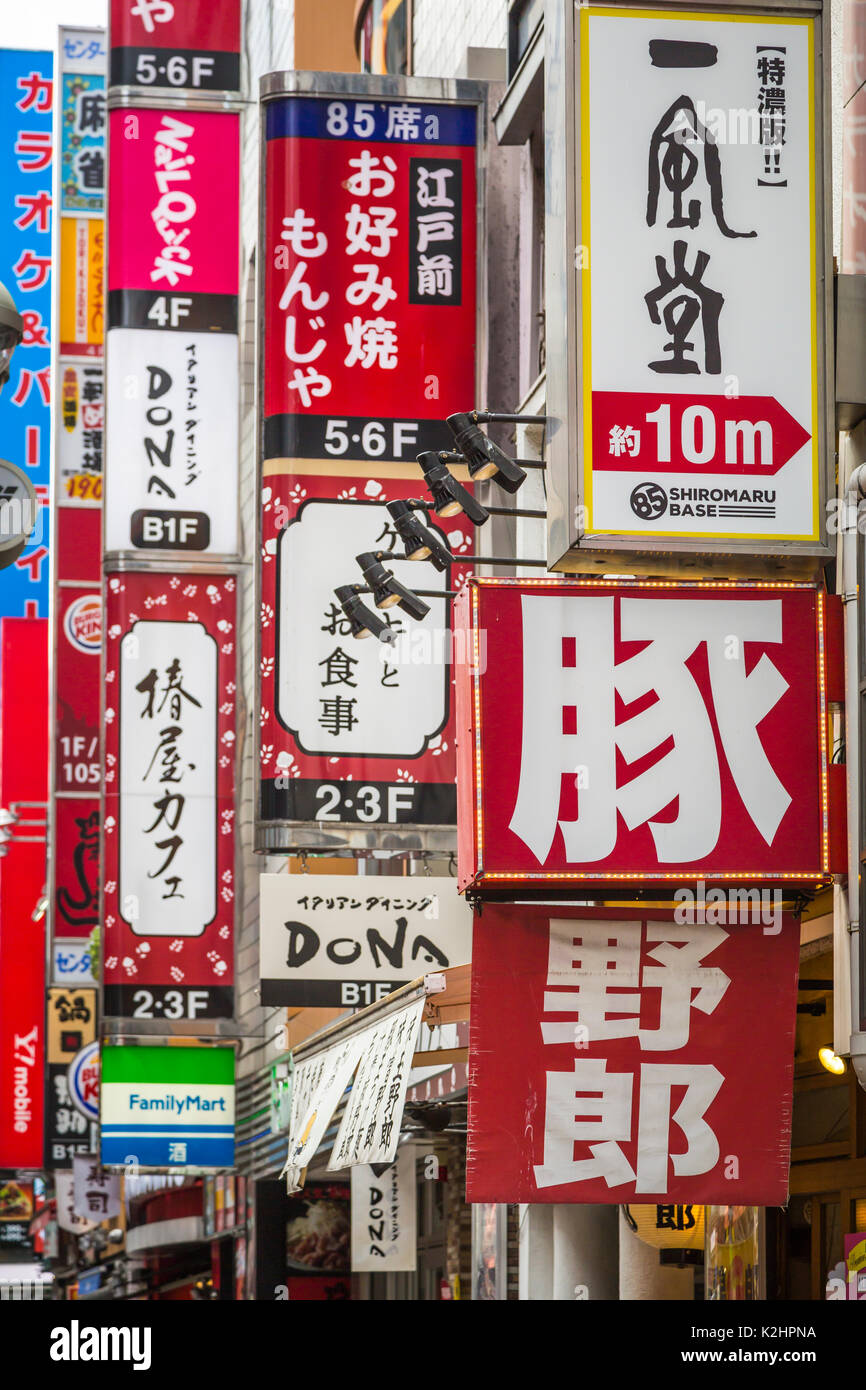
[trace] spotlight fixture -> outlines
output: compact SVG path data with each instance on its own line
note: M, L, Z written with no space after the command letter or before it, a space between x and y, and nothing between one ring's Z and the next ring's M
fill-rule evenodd
M451 474L446 466L434 451L427 451L415 457L422 469L433 500L433 509L439 517L451 516L463 511L474 525L482 525L489 519L489 513Z
M405 559L416 561L429 560L439 572L443 572L451 562L453 557L450 552L433 533L415 516L412 503L399 500L385 504L398 533L405 545Z
M395 635L391 628L363 603L358 595L357 586L347 585L338 587L334 591L344 614L351 624L351 635L358 639L373 636L384 642L394 642Z
M465 412L447 416L447 423L455 437L457 450L465 456L471 477L476 480L492 479L509 493L515 493L526 479L526 473L493 442Z
M841 1075L845 1073L847 1069L847 1065L845 1059L835 1053L834 1049L829 1046L823 1046L818 1051L818 1058L824 1068L835 1075Z
M411 616L419 620L423 619L430 611L429 605L425 603L395 578L392 572L385 569L377 552L365 552L355 557L370 588L376 608L383 609L398 605Z

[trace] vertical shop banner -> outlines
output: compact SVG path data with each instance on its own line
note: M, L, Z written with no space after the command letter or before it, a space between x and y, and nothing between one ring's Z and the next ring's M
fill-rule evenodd
M49 919L54 936L85 939L98 923L99 862L100 726L102 603L99 585L104 411L103 335L104 331L104 211L106 138L105 74L107 51L104 30L60 28L58 42L58 97L55 116L55 139L59 154L55 175L55 206L60 213L54 241L59 253L59 280L55 287L59 343L53 378L54 455L53 658L52 802ZM56 1138L45 1141L48 1155Z
M4 572L0 597L0 616L45 617L48 611L49 567L50 398L52 313L52 269L53 61L50 53L2 50L0 62L0 279L9 291L24 322L24 334L11 362L11 374L0 399L0 454L26 472L41 504L36 528L19 558Z
M110 85L170 90L180 96L191 92L238 91L240 83L241 0L146 0L110 0Z
M121 107L110 112L111 168L109 188L109 331L106 348L108 384L107 437L108 470L105 545L107 552L238 554L238 454L239 116L232 112Z
M828 878L841 848L838 820L830 817L826 680L829 658L824 624L833 617L824 594L807 584L688 584L596 580L579 582L472 580L459 603L463 650L484 655L458 666L459 725L461 738L459 853L459 886L715 879L816 883Z
M471 960L472 911L457 891L455 878L418 876L371 887L372 880L362 884L347 876L316 875L312 886L310 874L260 874L260 929L259 942L261 1001L264 1005L330 1006L363 1006L375 1002L423 973L466 964Z
M132 1154L136 1163L144 1168L231 1168L234 1163L235 1121L235 1055L232 1047L106 1046L103 1050L100 1108L101 1162L115 1167L128 1164Z
M43 1159L45 1059L45 951L44 918L38 911L45 889L46 864L45 821L48 790L48 639L46 619L4 618L0 620L0 807L15 818L6 826L0 861L0 1168L41 1168Z
M687 1203L730 1202L784 1206L788 1195L799 938L799 921L778 909L764 926L743 907L667 912L616 909L487 904L474 922L466 1198L471 1202Z
M70 1069L83 1050L95 1043L97 1026L97 991L92 988L82 988L71 982L68 986L48 989L46 1016L46 1063L45 1168L52 1170L70 1167L75 1156L92 1152L96 1139L95 1120L84 1113L74 1098L69 1085Z
M75 1157L73 1162L74 1190L74 1206L77 1215L88 1220L102 1221L121 1214L120 1175L107 1173L103 1170L95 1153Z
M584 202L580 240L588 256L582 270L585 323L583 491L592 534L670 535L813 542L819 540L819 386L823 373L823 333L816 328L815 162L814 20L735 15L588 13L580 15ZM787 344L785 354L767 352L767 305L774 305L772 332Z
M380 1273L415 1271L417 1262L416 1237L417 1229L416 1157L414 1145L401 1146L394 1162L384 1170L366 1165L356 1165L351 1170L351 1266L353 1272Z
M236 639L236 585L233 577L200 574L166 575L126 573L108 576L106 621L104 970L105 1014L154 1019L231 1017L233 997Z
M434 592L460 586L461 569L409 571L383 503L418 496L423 490L416 454L452 446L444 418L475 398L476 363L479 106L475 100L440 102L384 94L373 80L345 97L273 93L263 102L264 189L261 232L263 345L260 390L262 441L261 554L261 823L326 821L348 825L449 825L455 818L450 603ZM389 608L386 620L405 650L403 658L393 660L384 644L349 641L350 627L334 600L333 586L361 582L355 556L367 550L387 552L385 562L405 585L432 591L429 614L420 621ZM472 550L472 528L462 519L439 534L456 555Z

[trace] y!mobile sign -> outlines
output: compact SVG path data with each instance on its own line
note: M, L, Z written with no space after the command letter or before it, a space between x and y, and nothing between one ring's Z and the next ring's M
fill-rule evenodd
M164 109L121 107L110 112L111 169L109 188L109 332L105 351L109 386L105 547L108 552L237 554L238 546L238 490L237 467L238 397L237 325L239 264L239 116L233 112L192 110L176 106Z
M467 1200L475 1202L642 1202L783 1204L787 1201L799 936L798 920L778 913L770 926L744 919L741 911L681 909L681 922L664 913L487 904L474 923Z
M473 84L456 84L456 99L442 100L438 83L407 82L399 94L373 78L357 78L338 96L315 73L274 76L263 100L264 189L261 235L262 354L261 673L262 823L329 821L343 825L453 825L454 793L451 669L442 659L381 661L380 644L355 642L333 595L334 584L359 582L356 554L381 550L404 583L402 548L383 503L419 495L421 476L414 457L423 450L451 447L445 419L476 396L477 244L481 94ZM460 572L425 569L423 588L443 593L421 622L390 609L385 618L397 638L450 642L450 605L443 592L460 584ZM468 552L472 541L464 527L454 524L441 539L454 553Z
M100 1101L101 1162L111 1167L134 1162L145 1168L226 1168L234 1165L234 1096L235 1056L232 1048L136 1047L103 1047Z
M828 434L822 412L831 367L823 329L832 279L821 222L823 172L820 122L821 46L816 17L634 11L623 8L580 9L574 22L578 95L573 119L578 192L574 228L579 350L571 360L581 406L577 491L586 541L617 537L633 546L657 536L742 544L753 551L798 547L818 553L825 533L821 515ZM554 395L567 386L555 369Z
M194 574L176 576L126 573L107 577L104 947L105 1013L155 1019L231 1017L233 996L235 695L236 691L235 579Z
M836 860L838 821L831 822L825 679L829 665L824 594L808 585L684 584L596 580L572 582L471 580L457 605L467 622L463 645L469 653L486 636L486 662L458 667L460 885L493 888L510 883L649 881L704 878L817 882L827 878Z

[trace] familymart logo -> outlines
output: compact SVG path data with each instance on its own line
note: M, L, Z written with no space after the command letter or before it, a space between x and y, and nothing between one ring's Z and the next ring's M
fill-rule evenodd
M150 1369L151 1363L151 1351L152 1329L145 1327L105 1327L81 1326L78 1320L73 1319L68 1327L55 1327L51 1333L50 1359L58 1362L79 1361L116 1361L131 1362L135 1371Z

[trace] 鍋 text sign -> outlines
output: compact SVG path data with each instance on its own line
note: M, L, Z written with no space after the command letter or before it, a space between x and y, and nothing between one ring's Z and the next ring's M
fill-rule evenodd
M471 1202L704 1203L779 1205L787 1202L799 937L798 921L779 912L769 929L722 908L689 925L688 914L487 904L474 923L467 1196Z
M459 610L468 618L462 649L486 639L486 662L458 667L460 886L527 882L730 878L813 882L827 876L831 860L824 682L824 596L810 586L717 584L701 586L599 580L575 583L471 580Z

